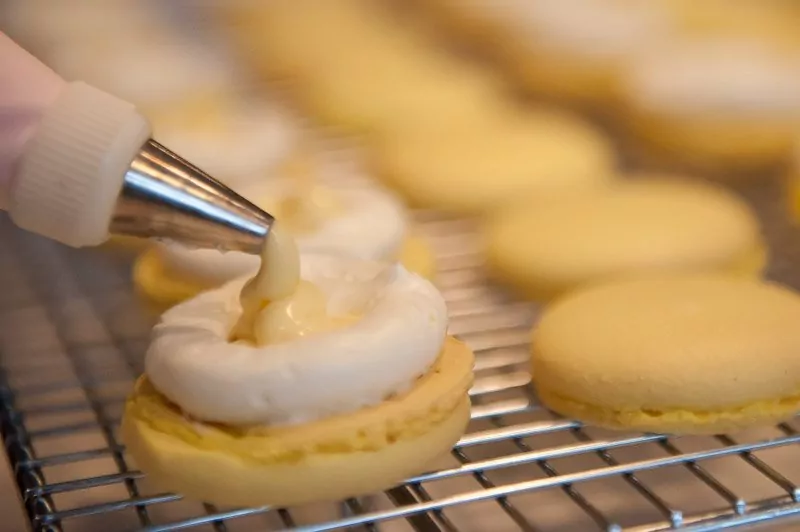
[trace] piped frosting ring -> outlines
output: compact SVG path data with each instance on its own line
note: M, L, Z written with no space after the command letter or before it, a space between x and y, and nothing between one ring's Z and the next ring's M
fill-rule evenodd
M146 360L146 374L157 390L189 416L208 422L245 425L257 424L276 425L304 423L378 404L388 397L405 392L434 364L443 346L447 328L447 314L444 300L432 284L396 265L321 255L303 256L302 278L318 286L328 297L327 312L332 316L359 316L354 322L338 329L261 347L228 342L230 331L241 312L239 293L244 281L238 280L171 309L154 329L153 338Z

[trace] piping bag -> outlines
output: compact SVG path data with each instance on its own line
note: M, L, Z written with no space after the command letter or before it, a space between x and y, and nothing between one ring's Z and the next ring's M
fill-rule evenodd
M81 82L66 82L0 32L0 209L8 211L12 221L21 228L74 247L99 246L113 234L174 240L195 247L259 254L274 218L153 139L149 123L134 105Z

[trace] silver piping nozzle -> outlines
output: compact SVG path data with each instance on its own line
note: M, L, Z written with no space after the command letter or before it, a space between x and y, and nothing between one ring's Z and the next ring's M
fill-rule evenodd
M113 234L172 240L194 247L259 254L274 220L272 216L151 138L143 146L126 173L109 230Z

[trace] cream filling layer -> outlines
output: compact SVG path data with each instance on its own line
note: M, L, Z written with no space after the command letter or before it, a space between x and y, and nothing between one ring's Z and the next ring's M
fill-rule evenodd
M240 293L241 313L229 336L229 340L233 342L242 341L261 346L272 343L266 334L274 321L283 321L290 322L292 330L296 331L304 325L310 328L310 323L325 322L327 315L323 299L313 297L313 285L307 290L298 290L301 284L300 277L300 257L295 242L288 233L284 232L280 223L276 221L271 227L261 255L261 264L255 275L244 284ZM289 311L293 303L298 303L307 313L305 324L302 319L293 319Z
M448 318L443 298L431 284L396 265L324 255L304 255L298 282L281 276L291 270L291 265L266 263L264 271L279 272L253 280L240 301L241 279L168 310L155 328L146 360L146 373L157 390L191 416L204 421L231 424L265 424L274 425L304 423L378 404L390 396L404 392L433 365L444 343ZM268 343L258 347L248 342L229 343L230 334L243 312L243 301L255 318L241 329L263 337ZM302 280L318 288L325 297L302 291ZM276 316L264 316L263 310L277 303ZM282 261L292 254L276 253L275 260ZM292 305L302 308L292 317ZM312 323L322 315L322 327ZM301 317L303 311L312 315L311 319ZM324 301L324 313L318 306Z
M332 316L328 314L326 295L313 283L300 279L300 257L295 242L283 228L282 222L274 222L261 255L261 264L257 274L244 285L240 294L241 313L229 337L231 342L244 342L259 346L291 341L304 336L334 330L353 320L348 316Z

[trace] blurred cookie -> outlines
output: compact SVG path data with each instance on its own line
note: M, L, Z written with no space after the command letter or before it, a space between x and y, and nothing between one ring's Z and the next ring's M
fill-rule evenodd
M523 201L496 212L486 223L484 235L488 269L491 276L528 298L545 301L578 288L615 279L667 272L716 272L745 276L758 276L766 265L766 247L761 237L757 219L745 203L722 188L687 182L653 179L649 180L622 182L605 190L560 198L549 202Z

